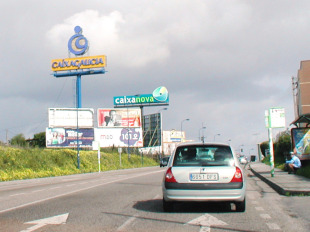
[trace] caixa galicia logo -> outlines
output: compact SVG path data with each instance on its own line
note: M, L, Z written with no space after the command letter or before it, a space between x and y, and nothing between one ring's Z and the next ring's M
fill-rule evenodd
M82 29L80 26L76 26L74 29L74 30L76 34L71 37L68 42L68 48L70 52L77 56L82 55L86 53L88 49L88 41L82 34Z

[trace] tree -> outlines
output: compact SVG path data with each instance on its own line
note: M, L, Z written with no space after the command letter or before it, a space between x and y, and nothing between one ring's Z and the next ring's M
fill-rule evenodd
M31 146L36 147L45 147L46 145L46 136L45 132L39 132L41 133L34 134L34 137L31 143Z
M285 161L286 156L288 156L290 151L291 151L292 146L291 145L291 138L290 134L286 131L284 131L280 133L275 144L275 161L279 163L284 163Z
M291 137L288 131L284 131L278 134L276 141L273 145L274 155L274 159L276 163L284 163L285 161L285 156L287 156L291 150ZM268 149L269 149L269 142L267 141L264 142L259 145L264 156L265 154L265 150Z
M269 150L269 142L268 141L264 141L266 142L262 142L260 145L260 148L263 155L266 156L266 150Z
M10 144L12 145L24 147L26 146L26 140L23 134L19 134L15 136L10 140Z

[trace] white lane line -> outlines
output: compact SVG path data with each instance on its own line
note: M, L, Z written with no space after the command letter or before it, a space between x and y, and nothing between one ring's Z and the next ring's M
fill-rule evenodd
M157 199L161 199L161 197L158 193L154 198L153 196L153 200Z
M264 219L271 219L271 216L268 214L260 214L260 217Z
M135 216L131 217L126 221L119 227L118 227L117 231L121 232L122 231L127 231L127 228L126 227L130 225L136 218L138 215L133 215Z
M51 188L48 189L51 190L62 188L60 187L53 187Z
M33 193L35 193L47 190L45 189L41 189L39 190L35 190L31 192Z
M269 228L269 229L274 230L280 230L281 228L275 223L266 223Z
M253 201L251 202L253 205L257 205L259 203L257 201Z
M120 181L121 181L134 178L152 174L156 173L163 172L161 169L160 171L156 171L147 173L140 174L129 177L122 178L104 183L102 183L92 186L83 188L65 193L56 195L52 196L54 197L49 197L39 200L23 204L17 206L2 210L0 210L0 214L6 212L10 211L24 207L39 203L61 197L69 195L75 193L87 190L101 186L107 185L113 183Z
M19 194L14 194L8 196L13 197L23 195L26 193L17 193Z
M66 187L71 187L77 185L75 184L70 184L66 185Z

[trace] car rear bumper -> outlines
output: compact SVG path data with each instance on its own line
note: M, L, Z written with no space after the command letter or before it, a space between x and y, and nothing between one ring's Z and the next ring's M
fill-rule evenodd
M202 189L197 190L191 189L167 189L163 187L163 196L166 201L243 201L245 197L245 186L242 187L244 188L238 189L212 189L214 190L209 189L201 190Z
M185 190L217 190L236 189L242 189L243 187L243 182L222 183L173 183L165 182L165 187L166 189Z

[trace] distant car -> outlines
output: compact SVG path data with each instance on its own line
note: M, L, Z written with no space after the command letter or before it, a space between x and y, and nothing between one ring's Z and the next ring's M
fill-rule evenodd
M246 164L248 162L246 157L244 156L240 156L239 159L240 164Z
M160 167L164 167L167 166L170 156L166 157L163 157L160 161Z
M168 212L173 211L174 204L179 201L185 201L189 202L193 201L210 202L230 202L235 203L237 212L244 212L246 207L246 194L245 196L246 183L243 169L239 164L237 156L229 145L218 143L181 143L176 148L170 159L167 169L164 175L162 184L163 198L163 209Z

